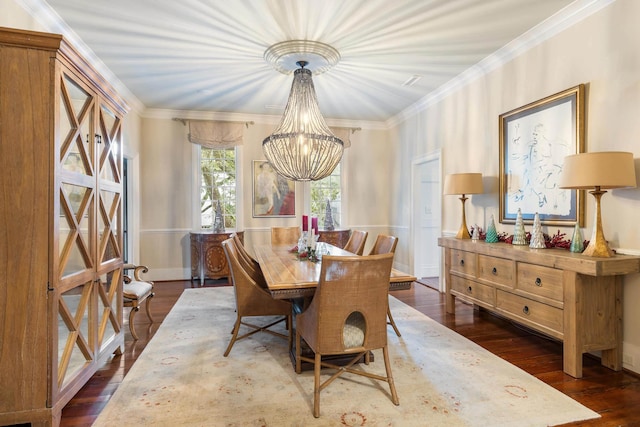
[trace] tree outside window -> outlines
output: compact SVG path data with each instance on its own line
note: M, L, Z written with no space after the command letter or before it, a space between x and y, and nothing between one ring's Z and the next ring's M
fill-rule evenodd
M323 229L326 215L327 200L329 200L333 222L336 229L340 228L341 220L341 164L338 164L332 174L321 180L311 182L311 212L312 216L318 217L319 228Z
M201 147L200 158L201 177L200 196L201 228L208 229L213 227L216 207L219 200L225 229L236 229L236 148L226 149L213 149Z

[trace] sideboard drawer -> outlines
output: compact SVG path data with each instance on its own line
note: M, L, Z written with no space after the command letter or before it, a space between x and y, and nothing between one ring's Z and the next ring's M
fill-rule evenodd
M512 318L516 318L529 325L539 330L543 330L555 337L562 338L563 330L563 310L559 308L554 307L500 290L498 289L496 297L496 306L498 310L508 315Z
M473 253L453 249L455 250L451 250L451 271L453 272L462 274L471 277L475 277L476 271L476 263L477 255Z
M561 302L563 301L564 294L563 289L563 271L557 269L524 263L518 263L517 268L517 289L521 290L528 293L548 298Z
M492 257L483 255L478 255L478 279L511 287L512 289L515 285L514 262L508 259Z
M495 288L475 282L470 280L455 276L451 276L452 283L451 284L451 290L461 295L463 295L476 302L483 303L492 307L495 307Z

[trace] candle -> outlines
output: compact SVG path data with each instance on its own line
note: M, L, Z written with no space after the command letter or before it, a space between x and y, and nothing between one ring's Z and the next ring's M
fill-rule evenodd
M304 231L308 231L308 217L307 215L303 215L302 224L302 230Z
M314 230L314 234L319 234L318 231L318 219L317 217L313 217L312 220L312 229Z

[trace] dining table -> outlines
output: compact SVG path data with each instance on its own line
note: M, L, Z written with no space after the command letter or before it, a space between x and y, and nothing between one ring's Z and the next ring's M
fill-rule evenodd
M311 261L307 258L300 258L296 249L290 245L259 244L254 246L254 254L260 266L269 290L274 299L292 299L312 297L320 279L321 261ZM389 290L395 290L410 289L416 277L392 268L389 281L390 285ZM316 248L316 253L340 256L354 256L354 254L325 242L318 242Z

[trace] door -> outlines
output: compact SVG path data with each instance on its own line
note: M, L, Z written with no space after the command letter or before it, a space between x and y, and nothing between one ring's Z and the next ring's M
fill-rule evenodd
M413 204L414 232L414 275L420 279L438 277L439 273L441 251L436 241L441 234L441 215L440 154L436 153L414 162ZM437 281L425 281L425 283L437 287Z

